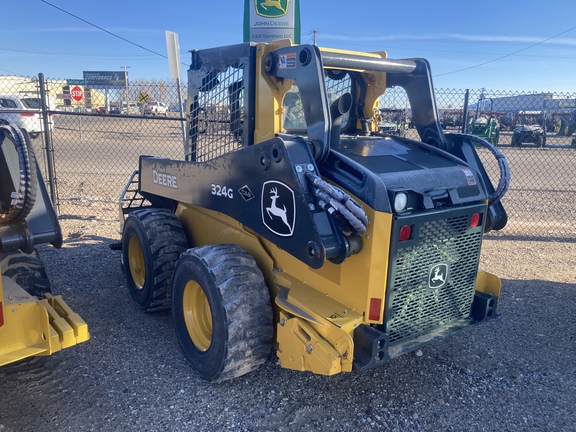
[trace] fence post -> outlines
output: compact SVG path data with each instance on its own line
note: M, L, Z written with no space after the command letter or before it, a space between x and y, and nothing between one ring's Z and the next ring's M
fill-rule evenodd
M48 171L48 179L51 199L57 214L57 197L55 184L55 180L53 154L53 148L50 129L49 126L49 117L48 119L49 111L48 100L46 92L46 85L43 73L39 73L39 87L41 99L42 112L45 144L46 144L46 156Z
M463 111L462 122L462 126L461 133L467 133L467 122L468 114L469 94L469 89L466 89L465 94Z
M181 87L180 78L176 78L177 88L177 94L178 98L179 108L178 112L179 112L181 118L184 118L184 113L182 100ZM185 121L181 119L181 131L183 144L184 154L185 155L187 154L186 131Z

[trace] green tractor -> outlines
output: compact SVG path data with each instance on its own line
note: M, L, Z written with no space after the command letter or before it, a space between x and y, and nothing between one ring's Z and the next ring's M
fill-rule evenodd
M498 145L500 130L500 125L498 120L494 116L488 117L485 115L481 115L475 118L471 118L468 127L468 133L485 139L494 145Z

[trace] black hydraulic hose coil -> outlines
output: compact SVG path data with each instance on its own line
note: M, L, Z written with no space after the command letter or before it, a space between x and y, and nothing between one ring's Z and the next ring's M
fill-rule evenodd
M35 154L30 140L28 134L18 128L11 125L0 125L0 146L6 146L9 142L13 144L17 154L19 173L12 189L4 187L0 189L0 225L15 224L24 220L28 215L34 206L37 192L37 168ZM9 171L0 174L0 180L6 185L12 181ZM0 158L4 158L7 154L5 150L0 148Z
M508 190L510 183L511 175L509 166L506 158L502 152L494 145L485 139L469 134L452 134L452 135L470 139L474 143L486 148L490 151L497 161L500 173L498 184L493 194L489 198L489 204L492 205L499 202Z

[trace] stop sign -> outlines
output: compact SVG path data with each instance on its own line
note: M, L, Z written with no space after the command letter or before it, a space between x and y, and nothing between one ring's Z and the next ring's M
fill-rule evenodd
M76 86L72 88L71 93L72 98L76 101L81 101L83 97L83 92L81 88L77 86Z

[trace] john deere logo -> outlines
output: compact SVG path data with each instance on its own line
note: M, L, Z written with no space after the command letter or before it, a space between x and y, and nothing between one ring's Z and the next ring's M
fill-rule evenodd
M444 263L439 263L430 268L428 280L428 285L430 289L438 289L442 287L446 284L448 276L448 265Z
M282 182L271 180L263 184L261 200L262 220L264 224L270 231L279 236L286 237L292 236L294 232L296 217L296 209L295 198L293 190Z
M256 12L259 16L270 18L276 18L284 16L287 14L288 6L288 0L255 0Z

